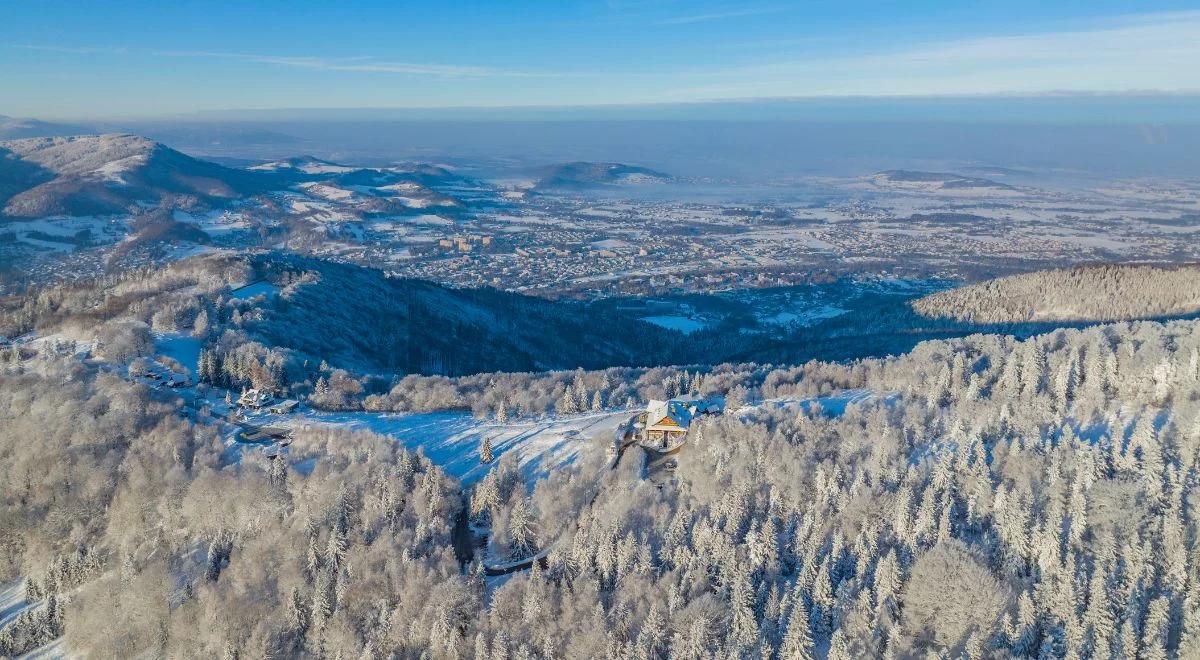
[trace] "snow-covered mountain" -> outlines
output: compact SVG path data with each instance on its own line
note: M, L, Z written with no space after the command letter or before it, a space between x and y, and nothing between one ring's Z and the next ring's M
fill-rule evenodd
M134 135L113 135L31 138L0 142L0 207L4 216L15 218L100 215L131 213L172 201L174 206L201 210L262 193L293 189L320 200L342 203L368 214L404 213L406 209L435 207L462 208L463 202L429 187L459 178L436 165L395 168L366 168L343 165L306 155L240 169L194 158L154 141Z
M33 218L54 215L95 215L127 212L140 206L156 205L169 198L182 197L200 204L232 200L275 187L274 179L265 173L237 170L194 158L142 137L130 135L112 135L32 138L0 142L0 201L5 217Z
M604 163L579 161L559 164L545 168L538 172L539 177L533 188L537 190L561 190L582 189L608 186L658 184L670 182L673 178L666 174L646 168L618 163Z
M368 214L403 213L405 209L436 207L459 208L464 206L460 200L430 188L460 178L440 167L428 165L383 168L350 166L310 156L300 156L266 163L250 167L251 171L273 173L288 181L299 182L297 188L311 197L350 204Z
M305 155L274 161L268 162L250 167L249 170L290 173L296 175L315 175L344 173L353 171L358 168L339 164Z

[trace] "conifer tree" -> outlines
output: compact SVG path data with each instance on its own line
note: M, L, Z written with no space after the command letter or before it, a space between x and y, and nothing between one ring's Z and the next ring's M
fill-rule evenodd
M804 601L802 597L795 599L788 621L787 628L779 654L780 660L814 660L814 646L809 627L809 614L804 605Z

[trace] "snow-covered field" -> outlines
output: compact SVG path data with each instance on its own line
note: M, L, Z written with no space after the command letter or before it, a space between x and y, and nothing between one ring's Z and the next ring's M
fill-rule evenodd
M628 411L613 411L566 416L516 420L504 423L477 419L467 412L449 411L426 413L376 413L364 412L330 413L308 411L289 416L270 419L272 424L296 428L323 425L370 431L389 436L413 450L419 449L449 474L468 484L484 477L490 466L479 463L479 450L484 438L490 438L495 458L514 451L524 475L530 479L542 477L557 468L574 463L584 452L603 451L610 446L617 429L633 414Z
M174 359L195 374L198 367L199 356L201 349L201 343L199 339L180 333L164 333L155 337L155 346L158 353Z
M268 297L273 297L279 293L279 288L271 283L263 281L255 282L234 290L230 294L232 298L238 299L249 300L261 295Z
M696 319L682 316L666 315L657 315L653 316L642 317L641 320L666 328L680 331L685 334L690 334L706 327L704 323Z
M839 316L848 312L849 310L832 305L822 305L811 309L792 311L782 311L772 315L759 318L762 322L775 325L794 325L809 326L823 320Z

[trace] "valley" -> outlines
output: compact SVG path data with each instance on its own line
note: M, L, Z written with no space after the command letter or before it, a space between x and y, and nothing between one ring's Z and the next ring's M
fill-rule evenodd
M1200 230L1200 190L1186 181L1083 180L1054 173L1016 172L1009 182L934 172L896 171L852 177L815 177L763 183L718 183L654 175L598 174L575 162L524 179L487 171L409 163L383 167L352 166L311 157L298 157L239 168L210 164L132 136L105 136L95 144L16 141L5 147L18 172L47 162L59 178L38 184L47 175L19 174L0 227L0 246L6 262L0 286L83 276L204 252L278 248L368 266L402 277L428 280L455 287L490 287L547 297L583 299L711 292L808 284L848 277L971 280L1064 265L1108 262L1183 263L1200 258L1194 238ZM586 185L548 185L538 176L587 179ZM635 166L600 164L617 172L643 172ZM165 199L175 209L168 214L153 210ZM25 208L39 209L37 220L23 218Z

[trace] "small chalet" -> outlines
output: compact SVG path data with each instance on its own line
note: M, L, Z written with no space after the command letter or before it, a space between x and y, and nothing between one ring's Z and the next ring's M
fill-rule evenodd
M250 408L259 409L270 403L272 399L271 395L263 391L256 389L249 389L242 392L237 401L238 405Z
M668 449L682 443L693 420L700 415L719 413L722 408L720 402L694 398L678 398L665 401L653 400L649 402L646 412L640 422L641 429L640 440L651 448Z

